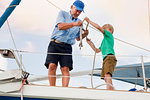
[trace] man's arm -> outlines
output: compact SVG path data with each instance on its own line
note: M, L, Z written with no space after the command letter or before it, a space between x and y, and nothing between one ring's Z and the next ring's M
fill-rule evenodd
M98 48L96 48L92 41L90 39L86 38L87 43L88 43L95 52L96 49L96 53L98 53L102 51Z
M85 17L84 20L85 20L93 26L103 33L105 33L103 28L99 26L99 25L92 21L87 17Z
M80 21L76 21L78 22L68 23L61 23L57 24L59 30L66 30L71 28L75 26L81 26L82 24L82 22Z

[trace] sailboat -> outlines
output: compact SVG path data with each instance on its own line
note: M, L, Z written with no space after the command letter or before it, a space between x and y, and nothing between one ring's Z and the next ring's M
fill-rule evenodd
M144 98L145 99L149 99L150 97L150 92L147 92L147 88L149 87L150 82L149 75L150 63L146 63L130 65L122 66L117 66L115 70L114 77L116 77L116 79L119 79L117 74L122 73L121 71L127 71L128 73L128 70L133 71L129 74L132 74L131 76L135 78L137 74L137 79L139 78L143 78L143 80L140 80L137 84L145 87L143 91L137 91L117 90L113 90L97 89L97 87L92 88L80 87L64 87L54 86L56 87L46 85L30 84L30 82L48 79L48 75L47 77L28 78L29 74L29 73L23 70L22 67L22 61L23 61L21 57L19 58L17 57L15 52L18 50L4 49L0 49L0 52L3 57L6 58L15 60L16 64L18 65L18 69L8 70L0 70L0 96L0 100L6 100L4 99L13 100L109 100L129 100L133 99L140 100ZM13 1L10 6L6 11L5 15L4 13L5 18L0 21L1 25L1 27L7 18L9 16L16 6L12 6L14 5L18 5L21 0L13 0ZM90 75L90 76L94 75L94 77L96 76L100 76L100 73L99 75L101 69L94 69L94 74L90 71L79 72L75 73L71 73L71 76ZM124 81L132 83L136 83L135 80L121 79ZM56 77L61 77L61 75L57 75ZM137 72L134 74L132 72ZM9 10L9 12L7 12L7 10ZM13 9L10 8L14 7L13 8ZM141 73L145 72L144 73L144 74ZM127 75L129 75L128 74L124 74Z
M71 100L79 100L77 99L84 100L108 100L106 99L115 100L128 100L135 99L140 100L144 98L145 99L149 99L150 95L150 92L140 91L132 91L110 90L98 89L94 88L90 88L78 87L80 88L74 87L55 87L43 85L31 84L24 84L25 80L22 84L22 80L26 79L28 75L28 73L23 71L20 69L16 69L14 70L2 71L2 73L0 73L1 78L0 79L0 99L3 100L7 99L14 100L22 99L23 100ZM4 57L13 59L20 65L14 53L14 51L5 49L1 49L0 52ZM35 79L29 79L29 82L31 82L35 80ZM79 74L80 72L77 74L76 72L74 75ZM41 78L36 79L38 80ZM150 69L150 64L149 67ZM72 73L71 76L73 75Z

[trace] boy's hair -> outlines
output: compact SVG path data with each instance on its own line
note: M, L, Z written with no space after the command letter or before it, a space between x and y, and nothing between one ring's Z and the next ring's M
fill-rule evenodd
M108 28L110 29L108 30L111 30L113 34L114 30L114 29L112 25L110 24L106 24L102 26L103 29Z

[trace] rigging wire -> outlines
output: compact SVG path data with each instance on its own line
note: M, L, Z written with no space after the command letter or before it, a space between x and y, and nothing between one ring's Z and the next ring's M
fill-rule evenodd
M10 34L15 48L17 51L17 47L14 39L12 33L8 20L7 19L7 23L9 31ZM19 53L17 52L18 57L19 55Z
M114 39L115 39L126 44L130 45L148 52L150 52L150 50L141 47L119 39L114 37ZM45 0L60 10L63 10L48 0ZM89 26L91 28L95 30L101 32L93 27ZM150 28L150 21L149 21L149 28ZM148 6L149 6L149 0L148 0ZM150 14L149 14L150 17ZM149 13L150 13L150 12ZM150 29L149 30L150 30Z
M35 82L36 78L38 78L39 81L40 79L43 80L47 79L49 77L54 77L58 78L67 77L71 77L69 78L74 77L76 76L70 76L72 75L68 76L56 75L49 75L47 76L34 74L33 73L30 75L34 76L34 78L33 80L34 80ZM126 79L135 80L136 82L137 78L139 80L143 80L143 77L110 77L113 79ZM78 78L86 78L88 76L81 76ZM150 79L150 77L147 77L146 80L149 79ZM100 77L102 78L106 78L107 80L107 77ZM39 76L37 77L35 77L35 76ZM70 72L70 74L71 74L71 73ZM31 81L32 81L32 80L31 79Z
M8 21L7 19L7 23L10 35L11 35L11 38L13 42L14 46L16 50L17 51L17 47L14 39L13 36L10 26ZM17 53L18 57L20 57L19 52L17 52ZM26 70L23 64L22 65L25 71L26 71ZM22 71L22 67L20 66L19 66L21 69Z
M6 19L8 27L10 35L11 35L11 38L13 42L14 46L16 50L17 51L17 47L14 39L13 36L9 23L8 19L7 21ZM24 68L24 71L26 71L26 70L24 66L23 63L21 66L19 63L20 66L19 66L21 69L22 71ZM12 5L6 8L7 9L11 7L15 7L19 5ZM20 57L19 52L17 52L17 53L18 57ZM22 67L20 67L23 66L23 68L23 69L22 68Z
M17 50L12 50L14 51L24 53L38 54L46 54L59 55L68 55L81 56L95 56L91 54L75 54L61 53L53 53L47 52L49 53L45 52L33 52L29 51ZM121 57L138 57L142 55L116 55L114 56ZM106 55L96 55L99 56L106 56ZM142 56L145 57L150 57L150 56L144 55L146 56ZM112 55L108 55L107 56L111 56Z
M95 64L96 54L96 47L95 49L94 57L93 61L93 65L91 75L91 87L94 88L93 81L93 77Z
M149 39L150 37L150 4L149 0L148 1L148 11L149 23Z
M149 52L150 52L150 50L146 49L136 45L130 43L119 39L114 37L114 39L115 39L119 41L132 46L146 51Z
M46 1L55 7L60 10L63 10L57 6L53 3L48 0L46 0Z

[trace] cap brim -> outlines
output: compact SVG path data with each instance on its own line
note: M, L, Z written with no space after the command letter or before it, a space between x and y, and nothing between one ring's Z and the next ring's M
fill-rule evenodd
M83 9L76 6L76 9L83 12L85 11Z

